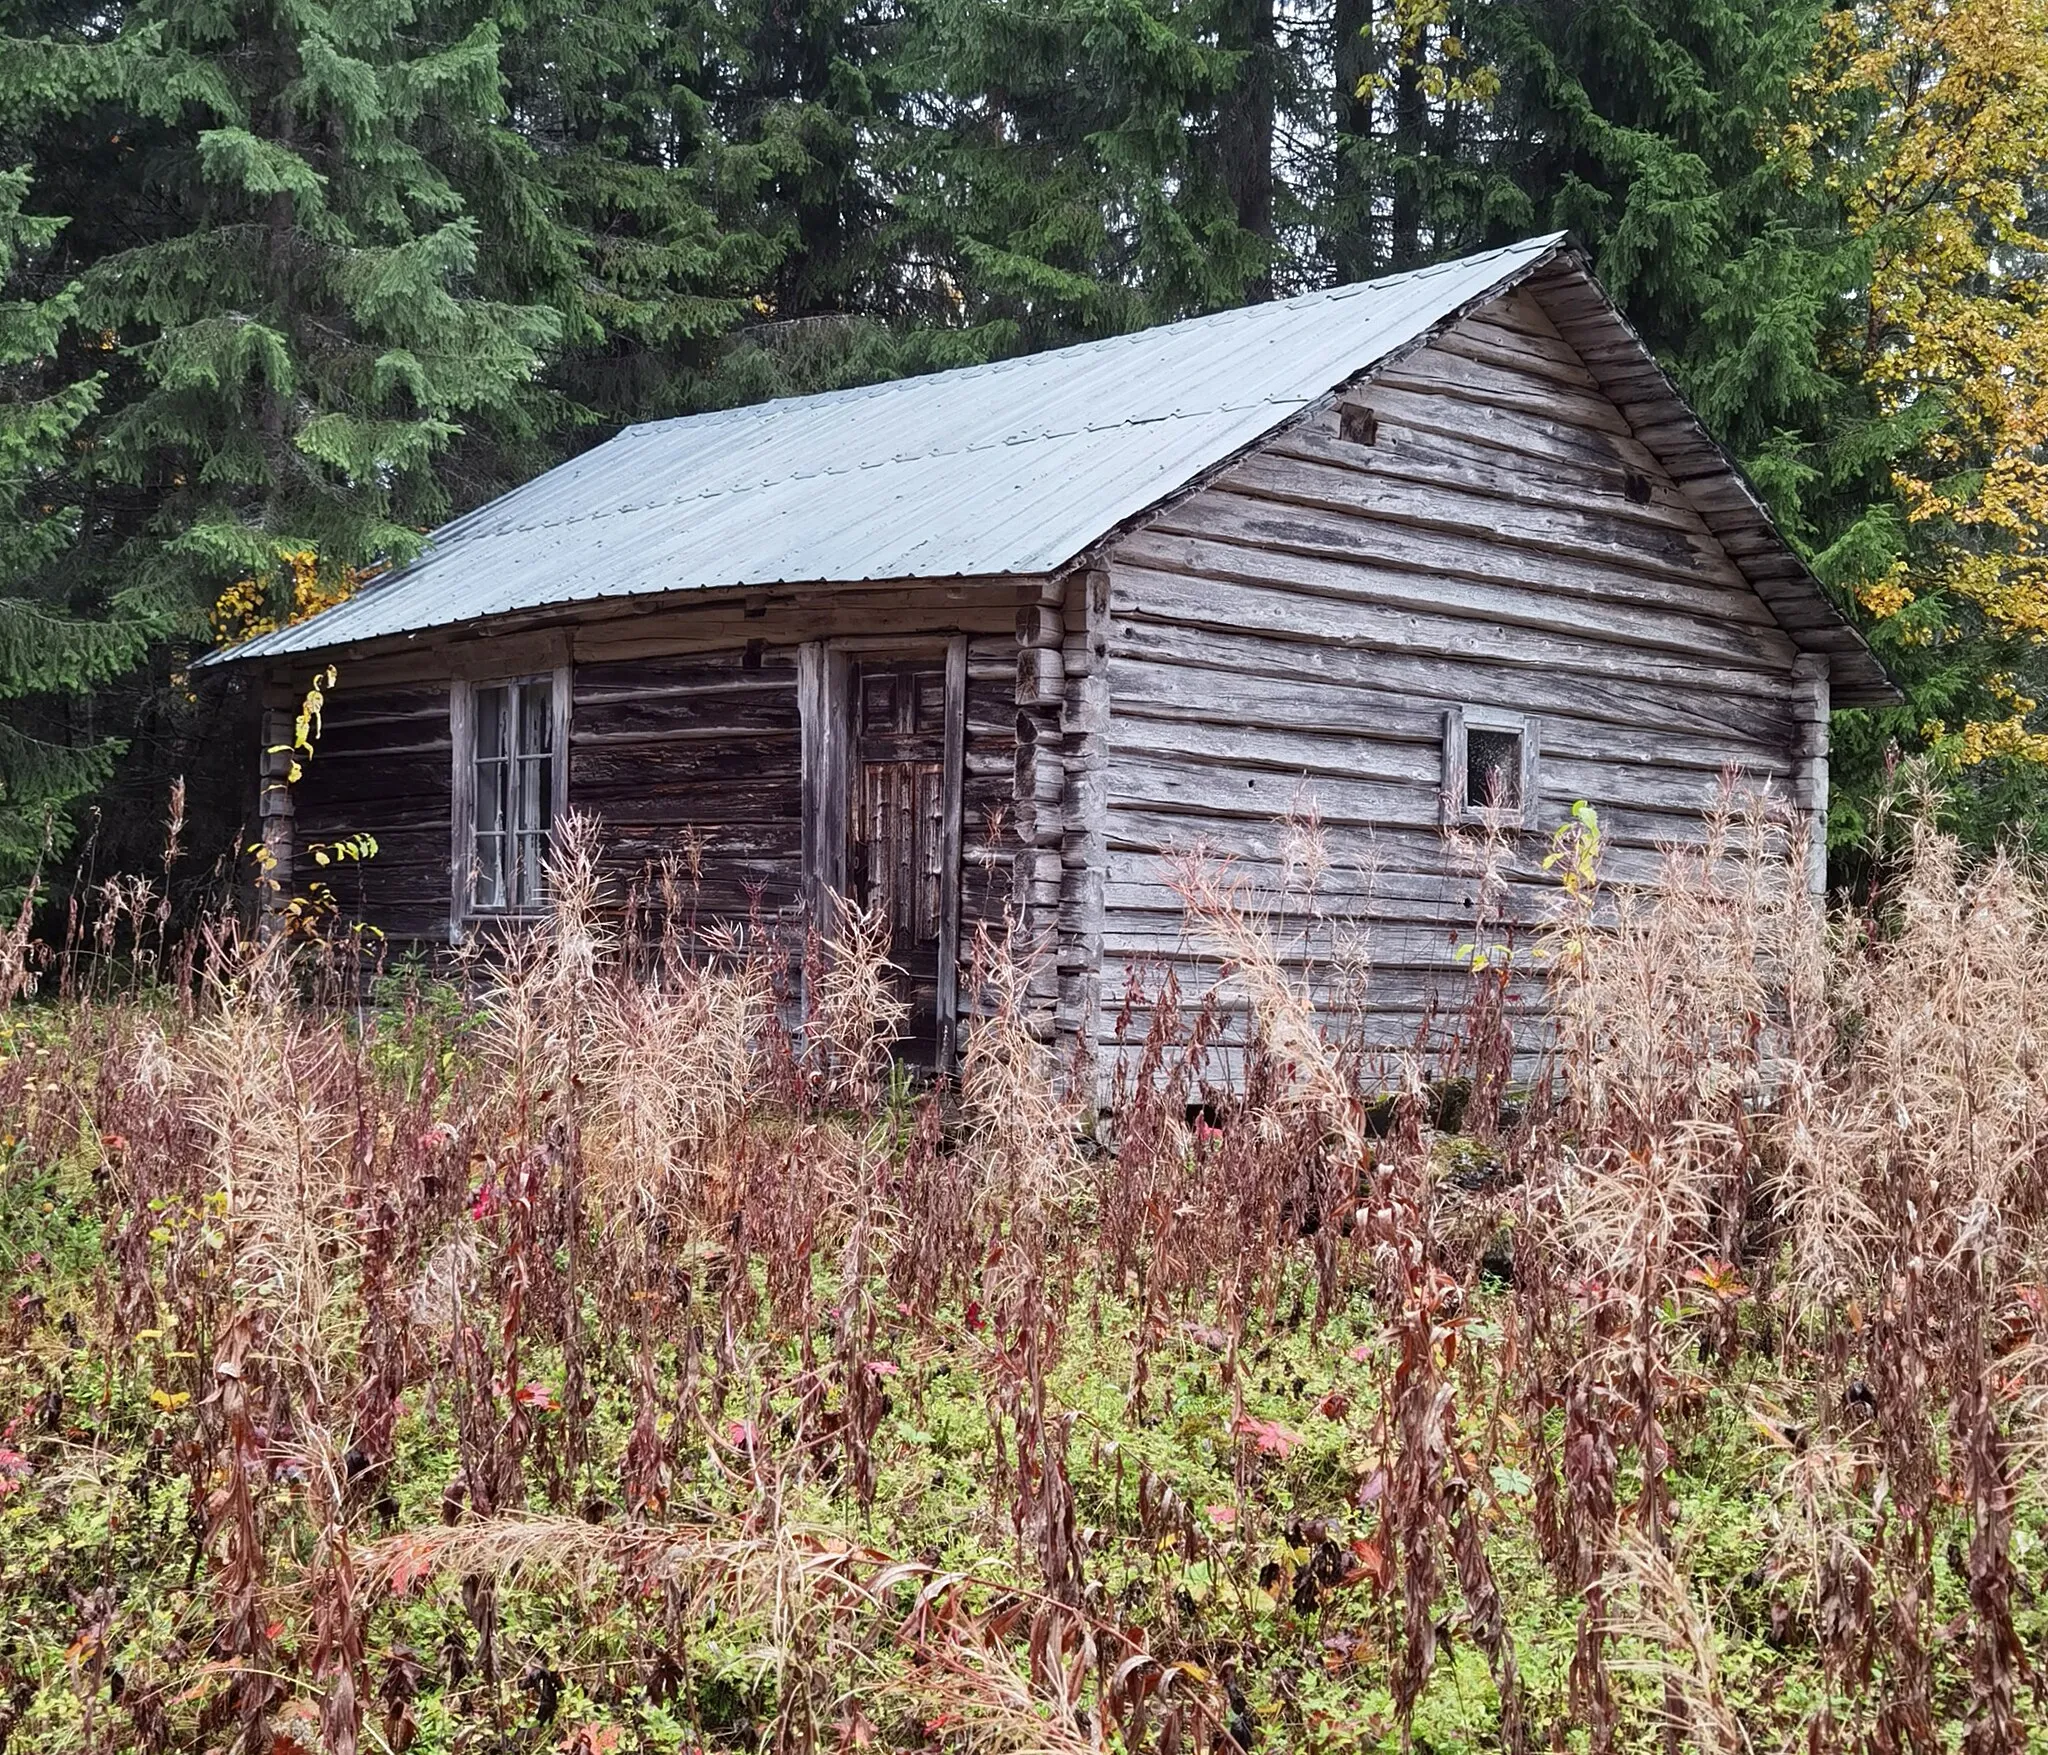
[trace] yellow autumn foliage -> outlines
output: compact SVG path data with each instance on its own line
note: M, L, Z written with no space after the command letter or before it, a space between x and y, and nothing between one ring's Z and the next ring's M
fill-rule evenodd
M1501 81L1498 69L1472 60L1467 43L1455 30L1453 10L1447 0L1397 0L1384 15L1376 8L1368 30L1383 66L1413 71L1423 95L1431 103L1466 107L1482 114L1500 94ZM1357 96L1391 91L1396 82L1391 72L1369 73L1359 84Z
M1915 565L1858 592L1867 611L1883 618L1932 593L1975 607L1996 636L2048 639L2048 0L1879 0L1830 14L1788 138L1788 160L1799 174L1819 177L1842 202L1852 231L1870 250L1869 295L1860 369L1886 415L1935 414L1893 481L1909 521L1922 536ZM2026 729L2033 703L2007 690L2005 719L1942 734L1960 760L2016 757L2048 763L2048 738Z
M221 593L209 615L216 641L225 644L242 641L304 620L348 599L377 569L324 566L313 549L279 550L275 571L265 577L249 576L236 580ZM289 605L281 616L278 612L277 599L282 594Z

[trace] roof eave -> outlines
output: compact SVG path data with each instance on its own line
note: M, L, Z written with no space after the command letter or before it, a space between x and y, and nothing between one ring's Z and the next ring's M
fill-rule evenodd
M1596 379L1719 537L1742 533L1763 543L1753 552L1729 556L1801 651L1828 657L1832 704L1850 707L1895 705L1905 698L1859 628L1847 616L1776 524L1762 495L1730 452L1709 431L1594 274L1590 261L1576 245L1567 244L1546 258L1531 287ZM1620 345L1598 346L1596 333L1604 327ZM1638 422L1639 412L1656 413L1655 421Z

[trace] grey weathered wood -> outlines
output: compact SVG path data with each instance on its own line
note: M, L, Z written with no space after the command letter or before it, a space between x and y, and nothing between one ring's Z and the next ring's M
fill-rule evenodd
M1566 341L1572 344L1629 424L1636 440L1654 449L1691 496L1710 492L1713 499L1695 498L1717 532L1740 530L1769 539L1765 547L1742 562L1746 576L1788 629L1799 629L1803 648L1832 655L1832 690L1837 704L1875 704L1897 696L1859 635L1839 618L1829 618L1824 596L1801 562L1772 535L1768 513L1733 464L1675 392L1653 356L1622 315L1575 262L1562 261L1542 268L1527 285ZM1772 567L1758 566L1757 555L1771 556Z
M1487 402L1495 406L1527 412L1618 435L1629 435L1631 428L1622 413L1597 392L1574 393L1549 384L1534 383L1504 369L1432 350L1425 369L1407 361L1375 377L1393 387Z
M687 854L690 914L700 922L759 918L770 925L786 911L799 916L803 899L801 763L795 651L739 642L721 650L580 665L575 672L570 803L599 822L605 874L616 899L654 879L653 867Z
M1295 595L1320 597L1551 634L1744 664L1763 659L1788 675L1794 647L1779 629L1660 604L1641 593L1633 602L1587 591L1528 590L1521 585L1478 581L1467 575L1381 564L1359 552L1346 553L1339 533L1320 522L1288 522L1288 537L1257 541L1258 522L1237 517L1221 504L1209 516L1215 535L1146 533L1126 550L1130 563L1252 585L1278 585ZM1150 607L1141 596L1127 599L1139 614Z
M260 937L268 941L282 929L295 875L295 804L289 778L293 757L292 749L298 706L284 688L267 689L261 716L262 741L258 761L258 807L263 863L258 875L258 929Z
M1288 506L1328 511L1463 537L1500 527L1499 495L1458 486L1440 487L1413 481L1393 481L1364 470L1267 451L1254 454L1219 479L1219 486ZM1735 588L1745 583L1741 573L1700 526L1697 531L1672 527L1676 521L1647 521L1604 508L1578 512L1535 503L1526 495L1516 505L1510 536L1517 546L1574 560L1587 558L1686 583L1707 578Z
M958 968L961 909L963 805L968 651L966 636L956 636L947 643L943 743L940 922L937 979L938 1062L940 1071L951 1072L956 1062L958 1023Z
M474 709L470 683L457 679L450 689L451 797L447 935L449 944L461 944L475 882L473 853L475 837Z
M1533 934L1555 885L1540 868L1550 832L1581 797L1602 812L1608 870L1618 881L1655 882L1668 844L1697 840L1734 767L1754 786L1789 790L1801 774L1793 681L1798 651L1713 534L1711 520L1642 446L1567 345L1526 314L1449 348L1427 347L1345 399L1377 411L1372 445L1339 435L1334 413L1319 411L1124 539L1110 555L1112 599L1100 1020L1113 1016L1121 971L1150 956L1199 969L1173 890L1174 861L1204 846L1257 882L1287 881L1287 814L1308 815L1337 876L1316 900L1314 933L1347 935L1371 960L1386 1016L1423 1017L1470 986L1454 955L1477 901L1471 880L1452 871L1437 822L1448 773L1462 789L1464 760L1446 749L1445 720L1508 713L1524 726L1526 829L1509 856L1507 914ZM1283 959L1308 975L1307 946Z
M798 693L801 736L803 891L810 920L817 931L828 936L837 929L837 898L844 894L851 745L847 695L850 663L845 653L822 641L808 642L799 650Z
M1629 497L1629 466L1543 464L1508 453L1489 453L1454 436L1400 426L1389 418L1381 421L1373 446L1353 444L1315 420L1290 427L1270 442L1268 453L1369 475L1550 510L1580 513L1592 510L1624 527L1637 524L1707 536L1710 528L1679 486L1661 471L1634 471L1639 491L1650 494L1646 501ZM1726 600L1741 601L1747 581L1727 581Z
M1526 287L1517 287L1477 308L1466 321L1477 326L1507 328L1523 336L1532 337L1554 344L1562 342L1559 332L1540 303Z
M1237 577L1191 576L1113 563L1119 598L1114 613L1120 633L1124 622L1167 622L1222 631L1258 626L1278 637L1429 656L1447 660L1541 665L1557 673L1618 682L1658 681L1765 698L1782 693L1790 665L1743 669L1724 658L1700 660L1648 636L1639 645L1574 630L1570 633L1481 617L1422 613L1384 605L1345 589L1347 578L1307 592L1283 582L1287 574L1307 577L1315 564L1300 557L1247 550L1250 559L1231 565L1232 574L1262 572L1258 583Z
M1345 401L1372 408L1380 420L1391 424L1395 435L1408 430L1471 445L1480 461L1498 457L1521 463L1556 463L1573 470L1652 466L1656 459L1630 435L1580 427L1544 416L1540 410L1507 409L1460 393L1431 394L1375 380L1350 390ZM1323 424L1314 414L1302 424Z
M1286 670L1251 674L1213 665L1202 667L1193 687L1186 668L1136 653L1115 660L1107 675L1118 706L1112 737L1118 744L1159 737L1192 750L1211 733L1248 750L1260 731L1304 735L1329 756L1345 751L1354 768L1386 778L1426 779L1433 776L1443 707L1461 703L1471 691L1440 675L1425 680L1442 691L1433 696L1403 691L1403 677L1368 673L1369 680L1352 683L1319 680ZM1790 773L1790 760L1769 732L1789 727L1789 714L1776 714L1753 735L1741 738L1682 708L1657 714L1649 724L1628 715L1631 700L1589 701L1584 692L1538 677L1549 686L1527 687L1523 673L1505 670L1489 697L1505 710L1545 715L1547 748L1556 756L1715 774L1732 765L1765 775Z
M573 704L571 667L564 661L551 670L551 767L550 816L552 832L558 837L569 811L569 783L571 762Z
M1359 514L1361 509L1264 499L1259 493L1223 493L1192 499L1131 536L1117 551L1137 559L1148 547L1165 545L1176 531L1189 540L1235 543L1258 550L1378 567L1385 571L1527 587L1525 615L1554 617L1561 612L1542 608L1548 597L1680 612L1721 626L1736 618L1769 627L1775 618L1724 615L1726 602L1739 594L1755 598L1746 585L1685 574L1677 577L1636 564L1630 556L1555 555L1519 543L1513 534L1517 518L1512 508L1495 507L1486 525L1456 532Z
M1101 1004L1099 974L1105 918L1103 898L1108 802L1105 778L1110 757L1108 734L1113 730L1107 683L1110 587L1106 572L1095 568L1069 578L1062 608L1062 654L1067 679L1060 720L1064 769L1062 871L1058 923L1062 978L1055 1018L1057 1040L1083 1064L1096 1058Z
M1438 339L1433 348L1443 353L1487 365L1503 366L1527 378L1554 383L1572 391L1600 395L1600 387L1590 372L1566 349L1528 346L1510 332L1490 333L1478 326L1467 324L1453 330Z
M1795 666L1795 714L1800 729L1795 751L1794 799L1807 837L1807 886L1817 896L1825 891L1827 866L1826 823L1829 799L1830 666L1824 655L1803 655Z
M1037 602L1041 581L1027 576L980 579L820 583L780 588L765 594L764 614L748 614L748 601L763 594L741 588L655 593L493 617L487 626L475 622L336 650L352 688L443 682L475 665L482 674L522 673L551 668L559 662L604 663L729 649L770 631L786 653L806 640L859 632L874 636L943 638L956 631L1008 633L1020 602Z
M1127 664L1180 667L1209 676L1242 678L1249 689L1268 681L1364 691L1354 711L1364 712L1376 704L1368 697L1384 692L1391 707L1402 701L1442 704L1466 699L1475 678L1503 705L1568 715L1594 725L1735 739L1745 743L1781 745L1791 723L1789 702L1781 695L1731 693L1669 676L1635 679L1605 675L1590 680L1569 670L1473 656L1470 670L1448 668L1437 653L1262 636L1235 629L1127 616L1117 622L1112 675ZM1398 718L1388 734L1398 735Z

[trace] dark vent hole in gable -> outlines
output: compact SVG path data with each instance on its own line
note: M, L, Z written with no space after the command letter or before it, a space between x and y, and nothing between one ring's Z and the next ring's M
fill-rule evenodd
M1376 444L1378 425L1377 416L1371 408L1346 405L1339 412L1339 435L1344 441L1370 447Z
M752 639L746 642L742 658L742 670L747 671L758 671L762 669L765 643L762 639Z
M1513 809L1521 808L1522 735L1516 731L1467 727L1466 738L1466 800L1469 807Z
M1624 473L1624 489L1627 499L1636 504L1650 504L1653 492L1652 485L1648 478L1634 468L1625 468Z

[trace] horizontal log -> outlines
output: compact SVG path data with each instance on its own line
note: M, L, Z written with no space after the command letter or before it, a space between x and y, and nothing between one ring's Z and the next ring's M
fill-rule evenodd
M1485 303L1469 314L1465 321L1469 323L1506 328L1521 336L1537 338L1553 346L1565 347L1556 327L1533 294L1523 286ZM1573 349L1570 357L1579 357Z
M1348 390L1347 401L1371 408L1378 419L1391 424L1396 431L1433 435L1444 441L1482 447L1490 454L1537 466L1568 467L1601 474L1621 467L1654 468L1657 460L1631 436L1581 427L1547 418L1537 411L1505 408L1459 393L1434 394L1418 389L1404 389L1379 379Z
M796 742L785 734L779 733L678 743L639 741L591 744L571 742L569 779L571 799L692 791L708 786L740 789L736 796L752 796L797 786L799 763Z
M1395 387L1418 390L1427 394L1450 394L1626 437L1631 432L1627 420L1605 397L1591 391L1576 393L1558 386L1532 384L1514 371L1431 348L1402 357L1392 368L1374 377Z
M1708 538L1709 526L1679 488L1660 468L1636 472L1635 481L1650 498L1639 501L1629 495L1629 473L1621 466L1601 468L1520 457L1431 432L1406 428L1382 417L1374 444L1365 447L1345 440L1329 421L1307 420L1284 429L1270 442L1269 451L1422 487L1483 495L1508 507L1519 505L1570 511L1594 510L1625 525L1631 523Z
M1202 519L1213 527L1210 536L1152 531L1134 537L1117 551L1119 563L1284 590L1307 597L1417 613L1617 648L1635 648L1779 675L1788 673L1796 650L1780 630L1658 606L1530 589L1515 583L1481 582L1463 574L1415 570L1345 553L1327 530L1295 528L1290 538L1260 540L1246 522L1209 508ZM1118 593L1117 613L1147 608L1146 600Z
M1304 573L1312 562L1246 550L1250 558L1237 570L1261 575L1260 581L1181 573L1121 562L1113 568L1118 590L1116 644L1127 652L1141 644L1133 626L1157 622L1220 632L1256 628L1274 637L1410 657L1424 656L1472 667L1510 665L1623 684L1661 683L1765 699L1782 697L1789 670L1750 669L1659 648L1525 626L1506 626L1481 618L1411 611L1323 590L1311 592L1280 581L1287 575Z
M786 779L757 785L735 780L709 781L684 789L650 792L646 788L615 790L580 788L572 775L570 805L608 820L633 821L655 826L678 828L693 825L703 828L801 821L801 801L794 783Z
M722 700L750 695L777 696L795 690L795 655L792 647L762 647L753 668L748 668L745 646L691 655L607 663L584 661L575 665L572 678L573 698L577 708L623 701L684 701L702 694Z
M1443 706L1484 702L1505 710L1565 718L1624 734L1635 728L1671 742L1697 737L1715 767L1722 764L1711 740L1722 740L1739 755L1784 749L1794 734L1787 695L1755 697L1692 687L1663 678L1648 682L1606 676L1592 682L1570 673L1528 663L1447 662L1435 655L1376 651L1267 636L1246 630L1133 621L1119 629L1119 651L1112 668L1112 686L1123 687L1138 666L1174 676L1147 698L1201 701L1209 689L1217 689L1217 716L1254 707L1227 692L1235 685L1264 699L1264 712L1280 716L1286 702L1299 698L1306 708L1338 712L1343 699L1374 706L1383 694L1391 712L1402 702L1438 727ZM1397 718L1381 720L1389 737L1406 734Z
M1521 381L1554 384L1579 394L1602 395L1601 385L1570 348L1556 344L1546 347L1531 345L1511 333L1489 332L1484 326L1463 322L1437 338L1425 352L1438 352L1501 369Z
M1392 571L1517 586L1577 603L1582 600L1672 610L1718 623L1731 619L1730 604L1758 603L1749 585L1729 567L1716 581L1686 567L1660 571L1640 565L1635 554L1557 554L1519 540L1512 508L1502 507L1499 519L1480 517L1460 531L1370 517L1342 504L1287 503L1255 493L1205 493L1189 498L1125 540L1115 553L1139 552L1169 532L1375 565ZM1762 625L1753 607L1733 613Z
M1136 656L1120 656L1113 669L1118 744L1142 743L1156 724L1222 725L1244 731L1306 732L1330 738L1414 744L1430 753L1417 761L1433 761L1441 749L1446 706L1479 703L1469 677L1439 676L1430 680L1444 692L1432 698L1354 683L1314 681L1227 670L1218 662L1200 667ZM1484 694L1484 704L1541 718L1541 745L1545 754L1718 773L1732 766L1764 777L1786 771L1785 747L1703 732L1694 724L1645 728L1627 720L1617 724L1576 716L1584 695L1550 681L1549 686L1525 691L1509 687Z
M367 816L411 809L438 809L445 814L452 789L451 759L445 750L396 754L381 762L368 757L320 762L316 755L292 790L296 808L303 813Z
M1180 812L1132 805L1111 810L1105 832L1112 874L1120 870L1125 857L1199 853L1213 859L1247 860L1270 865L1286 861L1290 830L1284 820L1219 814L1207 822ZM1325 820L1320 827L1330 859L1358 870L1386 869L1429 870L1447 860L1442 829ZM1612 883L1654 885L1665 873L1665 847L1697 837L1698 823L1686 824L1689 834L1644 837L1624 832L1621 822L1603 823L1603 870ZM1562 813L1544 816L1540 830L1515 836L1500 860L1504 872L1533 882L1544 877L1542 862L1550 850L1549 835L1561 819Z
M1318 510L1440 533L1457 542L1496 541L1574 561L1587 561L1687 584L1705 580L1740 590L1748 581L1705 531L1625 517L1603 505L1576 511L1537 503L1532 495L1508 500L1489 488L1395 480L1353 466L1317 461L1271 449L1255 453L1220 476L1209 492L1227 492L1272 501L1289 508ZM1171 513L1161 525L1176 527Z

